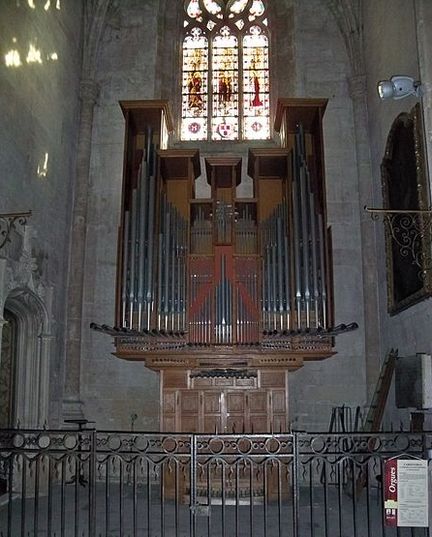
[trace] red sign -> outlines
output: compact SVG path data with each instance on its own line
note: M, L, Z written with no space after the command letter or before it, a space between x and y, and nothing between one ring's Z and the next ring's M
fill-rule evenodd
M396 527L397 523L398 497L398 482L397 459L390 459L385 462L384 467L384 517L386 525Z

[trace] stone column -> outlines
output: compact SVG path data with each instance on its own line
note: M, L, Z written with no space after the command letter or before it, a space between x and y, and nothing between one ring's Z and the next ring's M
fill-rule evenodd
M83 294L85 263L85 247L87 216L87 206L91 152L92 129L94 109L99 92L98 84L94 79L86 78L81 81L80 88L80 94L81 106L77 150L76 177L71 235L71 253L69 271L68 294L68 308L66 338L66 362L63 419L71 419L83 417L82 406L80 399L80 380L82 313Z
M420 78L422 83L423 95L421 100L423 112L425 131L425 136L426 154L429 172L429 180L432 185L432 86L432 37L430 29L432 24L432 3L428 0L416 0L414 4L415 8L417 43L418 55Z
M355 74L349 78L349 90L353 105L353 112L357 160L358 183L360 206L360 216L362 259L364 315L365 325L366 376L368 401L371 399L380 370L381 356L379 302L377 254L375 227L370 217L364 210L363 206L372 202L374 198L374 186L372 174L368 130L368 122L366 92L366 76L362 74Z
M115 9L116 0L86 0L83 4L84 10L82 73L80 87L80 99L81 103L78 138L74 200L71 229L71 244L69 269L67 313L65 378L63 414L63 419L83 418L82 404L80 396L81 359L83 291L84 287L86 235L87 221L87 204L89 185L89 178L93 119L94 109L99 93L99 89L96 79L98 53L108 19Z

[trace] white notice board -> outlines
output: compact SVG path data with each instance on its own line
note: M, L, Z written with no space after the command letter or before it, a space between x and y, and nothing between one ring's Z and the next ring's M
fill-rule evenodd
M426 460L412 459L399 459L397 462L397 526L408 527L428 527L428 468Z

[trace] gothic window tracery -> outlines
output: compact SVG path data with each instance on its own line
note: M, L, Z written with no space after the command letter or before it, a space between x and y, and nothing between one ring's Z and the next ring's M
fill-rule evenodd
M268 22L266 16L266 6L262 0L186 0L185 7L182 71L182 115L181 136L182 140L237 140L266 139L270 137L269 111Z

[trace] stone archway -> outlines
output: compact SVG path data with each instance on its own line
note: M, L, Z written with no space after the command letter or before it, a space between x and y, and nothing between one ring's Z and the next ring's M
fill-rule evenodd
M6 308L3 314L4 320L1 341L0 372L0 428L7 428L13 425L14 421L14 404L13 396L15 385L16 344L16 339L18 322L17 318Z
M48 418L49 388L49 345L51 338L49 334L49 322L46 309L42 301L34 292L27 288L18 288L11 291L7 297L4 306L3 319L6 311L14 320L15 327L14 372L13 392L11 400L13 420L11 425L29 428L46 426Z

